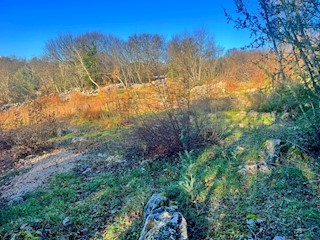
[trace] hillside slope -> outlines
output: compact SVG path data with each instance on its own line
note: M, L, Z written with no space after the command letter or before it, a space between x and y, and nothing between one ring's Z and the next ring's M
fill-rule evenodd
M223 130L219 141L175 156L143 156L129 140L134 132L134 127L123 127L111 129L100 129L95 122L78 125L79 129L59 138L60 146L76 149L81 152L86 151L86 155L72 171L60 174L51 179L48 186L29 193L18 200L2 206L0 218L1 227L0 236L4 239L58 239L138 239L142 226L143 207L154 192L161 192L177 203L188 224L189 239L320 239L319 186L319 159L297 141L301 137L301 127L294 118L299 113L292 111L284 116L283 111L279 111L273 106L267 111L236 107L221 108L212 113L206 113L212 123Z

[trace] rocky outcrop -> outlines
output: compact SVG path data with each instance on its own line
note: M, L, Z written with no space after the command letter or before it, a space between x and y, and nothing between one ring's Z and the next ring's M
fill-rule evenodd
M154 194L150 199L147 204L144 210L144 226L140 236L139 240L184 240L188 239L187 232L187 224L185 219L182 214L178 211L176 206L170 205L169 200L165 197L159 194Z
M270 173L274 167L275 167L279 164L280 160L281 147L283 147L282 143L280 139L268 139L264 144L264 148L262 152L261 150L260 156L260 160L258 161L251 161L247 162L244 166L240 166L239 169L238 173L241 174L257 174L258 172L263 173Z
M263 150L262 157L263 159L269 167L274 167L279 160L280 156L281 144L281 140L279 139L269 139L271 140L267 140L264 145L265 147L264 152Z

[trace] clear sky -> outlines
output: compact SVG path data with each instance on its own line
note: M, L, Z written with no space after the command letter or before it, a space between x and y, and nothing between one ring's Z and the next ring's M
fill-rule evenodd
M245 46L249 41L249 36L248 32L235 30L231 24L228 24L224 15L223 8L227 9L233 14L234 8L233 0L175 0L135 0L131 1L111 0L77 0L0 0L0 56L35 57L41 56L46 42L61 33L72 33L76 34L93 31L113 34L120 37L125 38L134 33L157 33L165 35L169 38L172 35L188 30L190 31L196 28L205 28L214 35L217 42L226 49Z

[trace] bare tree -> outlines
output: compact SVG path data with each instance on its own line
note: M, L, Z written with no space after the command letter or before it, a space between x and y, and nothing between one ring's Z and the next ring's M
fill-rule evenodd
M165 39L163 36L156 34L135 34L130 36L127 42L127 50L131 67L136 78L139 83L148 82L152 81L154 78L154 76L159 76L163 74L162 67L164 64L166 52L166 44Z
M68 89L59 72L59 68L58 64L51 62L50 62L45 59L42 59L34 58L30 60L29 64L28 64L35 77L39 79L40 89L41 93L45 95L47 95L51 93L60 93Z
M192 33L184 33L173 37L169 43L168 52L169 76L171 80L179 83L180 87L179 92L175 92L174 97L170 96L170 88L166 83L157 85L161 100L172 128L176 133L178 139L179 137L184 149L190 150L191 145L192 125L191 119L193 115L191 108L191 91L193 87L202 83L210 68L212 63L215 62L220 52L220 48L216 44L208 32L201 30L197 30Z
M319 91L319 36L320 26L319 22L320 6L320 0L259 0L259 9L258 13L249 12L242 0L234 0L237 7L237 13L241 16L234 19L230 14L226 13L228 20L234 22L236 27L241 29L245 28L249 29L254 40L250 45L252 47L264 47L271 42L271 50L275 53L278 64L278 71L277 73L280 77L281 82L289 78L285 75L289 72L285 70L285 66L290 65L297 68L301 78L304 80L306 86Z
M10 99L14 102L23 102L27 100L36 98L38 95L39 86L40 86L39 82L37 78L33 73L30 67L26 65L17 70L14 74L12 80L8 83L9 93Z
M204 30L197 30L192 33L186 33L174 36L169 44L169 61L171 66L171 70L176 73L178 77L192 82L192 85L199 84L204 76L204 72L212 66L205 64L216 60L219 54L221 49L216 44L213 38L209 33Z
M101 78L99 71L99 66L98 49L101 38L101 35L96 33L88 33L86 34L75 37L70 34L61 35L57 38L49 41L46 46L46 54L48 58L60 65L60 69L65 73L70 71L76 75L74 77L75 81L75 85L82 88L87 80L92 84L98 88L100 87L98 83Z
M10 90L9 87L14 77L14 74L27 63L25 62L17 59L5 57L0 57L0 90L1 88L0 95L0 103L7 103L11 101L12 101L10 94Z

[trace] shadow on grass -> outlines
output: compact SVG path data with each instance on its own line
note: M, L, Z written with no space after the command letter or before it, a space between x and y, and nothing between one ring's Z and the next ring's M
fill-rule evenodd
M191 200L190 195L180 184L186 173L180 161L173 157L143 161L143 156L131 162L134 167L117 174L95 175L82 179L78 176L58 177L48 191L32 196L22 205L10 207L3 211L2 223L6 225L6 229L14 229L4 239L19 231L22 225L39 218L43 228L50 227L52 235L48 235L49 240L64 236L93 238L98 231L101 235L108 230L110 239L138 239L142 226L143 206L154 192L165 192L170 199L177 202L188 223L188 232L191 239L239 239L254 236L258 239L273 239L277 234L288 238L319 239L319 216L317 192L317 175L319 171L318 165L296 150L290 150L283 158L282 164L276 167L270 174L238 174L239 167L248 162L257 161L265 140L272 138L282 138L283 130L280 125L272 120L270 115L251 113L228 112L229 115L218 114L218 120L228 125L224 138L219 145L208 145L198 149L193 157L195 184L192 189L195 198ZM66 216L71 216L75 221L71 232L65 232L62 222ZM259 226L249 229L247 219L259 219L263 220ZM107 141L110 136L106 133L102 132L91 137ZM122 140L117 135L116 142Z
M281 163L269 173L250 173L242 174L238 173L239 167L249 161L258 161L265 140L277 137L282 138L282 133L278 125L270 124L269 125L253 126L242 128L240 136L226 145L218 147L212 157L197 166L197 181L201 183L201 190L197 199L198 203L196 208L191 205L186 205L182 207L189 224L190 239L238 239L250 237L256 239L272 239L276 236L283 236L290 239L319 239L320 235L319 229L320 217L318 206L319 202L319 196L317 192L317 177L320 169L315 161L296 150L290 150L282 156ZM251 219L261 220L261 223L251 226L246 223ZM232 138L233 133L240 128L235 127L228 132L228 137ZM238 147L243 147L240 154ZM197 215L198 211L202 214Z

